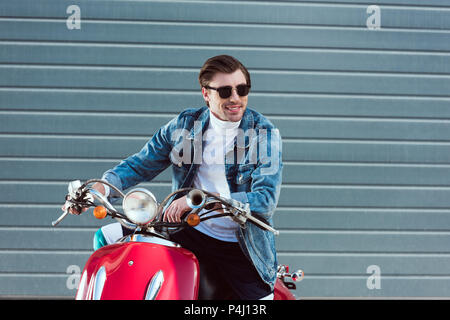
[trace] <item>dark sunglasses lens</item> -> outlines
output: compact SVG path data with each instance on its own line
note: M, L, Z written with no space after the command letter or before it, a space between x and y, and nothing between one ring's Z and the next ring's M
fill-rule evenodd
M239 96L247 96L249 92L249 87L246 85L238 85L237 88L237 92Z
M224 99L230 97L232 92L232 87L228 86L224 86L226 87L221 87L217 90L219 94L220 97Z
M225 86L217 89L218 92L220 97L224 99L229 98L232 94L232 90L233 90L231 86ZM240 96L247 96L249 92L249 86L245 85L239 85L236 87L237 93Z

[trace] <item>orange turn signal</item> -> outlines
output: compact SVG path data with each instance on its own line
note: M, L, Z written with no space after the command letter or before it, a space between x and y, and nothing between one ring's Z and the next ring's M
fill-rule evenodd
M186 219L187 224L192 227L197 226L200 222L200 218L198 214L192 213L188 215Z
M107 211L105 207L101 206L96 206L98 207L95 207L93 212L94 216L98 219L102 219L106 217L107 213Z

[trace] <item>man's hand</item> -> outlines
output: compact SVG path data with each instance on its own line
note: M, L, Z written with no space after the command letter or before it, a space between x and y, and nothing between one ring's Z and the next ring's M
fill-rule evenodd
M186 212L192 210L187 204L186 197L187 196L183 196L183 197L173 201L169 206L165 212L164 216L163 221L172 223L175 222L181 222L181 216Z
M163 221L168 222L181 222L181 216L185 213L192 210L187 204L186 200L187 196L185 196L173 201L169 206L164 215ZM213 207L208 208L208 210L215 209L214 211L220 212L221 213L223 212L223 208L221 204L220 203L216 203ZM219 196L221 195L218 193L213 193L214 195Z
M106 194L105 189L102 183L96 183L91 187L104 195ZM82 211L80 212L73 208L69 208L69 213L75 215L79 215L84 212L88 210L88 208L82 208ZM65 212L66 210L66 205L71 205L69 204L71 203L67 202L62 206L61 210Z

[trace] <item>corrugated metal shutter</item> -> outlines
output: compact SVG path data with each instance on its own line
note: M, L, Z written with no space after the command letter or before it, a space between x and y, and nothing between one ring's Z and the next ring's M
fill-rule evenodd
M249 67L254 81L249 105L267 115L279 127L284 139L284 183L275 223L282 233L277 240L280 262L303 268L307 276L295 292L300 297L441 297L450 295L450 98L450 2L442 0L374 0L369 4L380 6L380 30L369 29L366 24L373 14L365 1L201 1L1 0L0 8L0 296L33 296L74 297L73 276L91 254L93 232L102 224L89 215L67 218L59 228L52 228L49 223L58 216L68 181L96 177L126 156L139 150L155 130L184 108L203 105L197 82L198 69L208 57L224 53L234 55ZM170 189L170 172L165 172L149 185L160 200ZM81 17L81 29L69 29L67 25L71 5L78 5Z

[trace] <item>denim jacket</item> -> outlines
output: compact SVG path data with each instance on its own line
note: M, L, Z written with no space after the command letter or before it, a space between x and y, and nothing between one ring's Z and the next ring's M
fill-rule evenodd
M269 120L259 113L247 108L243 116L238 130L242 133L235 139L234 151L226 154L225 165L225 172L232 199L245 203L249 203L252 215L262 218L271 225L273 225L272 217L278 202L280 192L282 172L281 147L281 138L278 131ZM208 127L210 114L207 106L201 108L187 109L158 130L140 151L124 160L120 164L104 173L103 178L120 189L125 190L141 182L150 181L168 167L172 165L172 191L186 187L192 187L193 180L202 158L203 142L202 135ZM262 279L273 288L276 280L277 264L274 235L270 232L262 229L250 222L246 222L244 226L238 229L237 236L238 242L244 253L252 262Z

